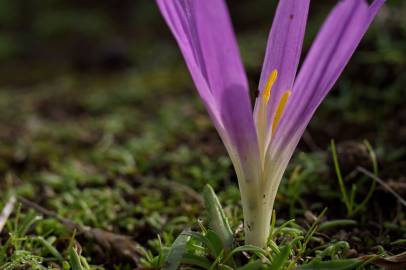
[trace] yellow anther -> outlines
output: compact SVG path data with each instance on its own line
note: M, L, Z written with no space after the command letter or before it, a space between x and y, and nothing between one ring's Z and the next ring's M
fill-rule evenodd
M262 97L266 104L268 103L270 98L271 90L276 80L278 74L276 69L274 69L269 76L269 77L264 90L263 89Z
M272 135L275 132L280 120L282 116L287 102L291 94L291 91L287 90L289 91L285 91L280 99L279 103L275 112L275 115L272 124Z

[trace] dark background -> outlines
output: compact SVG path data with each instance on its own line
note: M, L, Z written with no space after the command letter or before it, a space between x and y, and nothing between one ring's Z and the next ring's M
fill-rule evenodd
M30 86L66 74L98 74L102 76L127 70L140 71L167 67L183 63L174 42L153 1L149 0L95 1L35 0L18 0L12 1L2 0L0 4L0 86ZM348 106L340 110L340 118L346 117L349 111L355 111L364 106L371 108L375 107L384 114L378 116L376 109L368 114L368 128L379 130L385 125L395 137L390 140L397 141L401 138L406 138L404 127L405 110L400 108L404 97L405 45L405 3L400 0L389 0L383 9L365 38L338 85L339 90L332 93L337 96L342 89ZM261 0L251 1L234 0L229 2L231 13L240 44L246 68L252 83L252 90L256 88L268 33L272 20L276 1ZM304 48L304 54L309 47L323 20L336 1L319 1L314 0L311 5L310 18ZM352 138L359 130L367 137L361 125L357 130L351 130L350 134L342 134L346 138ZM392 123L397 116L404 119L400 122ZM339 130L333 128L331 133L326 134L330 137Z

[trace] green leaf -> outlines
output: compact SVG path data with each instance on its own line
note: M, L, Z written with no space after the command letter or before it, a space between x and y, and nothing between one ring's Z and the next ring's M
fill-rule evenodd
M82 265L80 261L81 261L80 257L76 250L72 247L71 247L69 252L70 264L72 268L72 270L85 270Z
M289 245L287 245L280 249L280 253L275 256L272 265L272 270L276 270L283 269L283 267L286 262L289 258L289 257L291 250L291 246Z
M205 236L199 233L190 231L189 232L185 232L185 234L190 236L194 238L196 240L200 242L207 248L209 253L214 257L216 257L218 256L216 247L214 246L213 245L211 241Z
M186 252L187 241L188 242L190 238L189 234L188 236L184 230L176 239L172 245L164 262L162 269L165 270L177 270L181 262L183 256Z
M231 249L234 244L234 240L232 231L221 205L214 191L210 185L206 185L203 192L204 203L207 210L208 214L209 227L219 236L223 243L223 246L227 249Z
M350 217L352 215L353 205L351 205L351 202L347 192L341 172L339 161L334 140L331 140L331 148L334 165L339 184L340 189L342 194L342 199L344 202L346 206L348 214Z
M217 257L224 249L223 243L219 236L213 231L210 230L209 229L205 235L206 238L210 241L212 249L215 253Z
M265 268L263 263L259 260L255 260L255 261L250 262L243 266L237 269L238 270L260 270Z
M227 265L223 264L220 264L217 266L219 270L235 270L233 268Z
M41 236L34 238L43 245L48 251L51 254L57 259L60 261L63 261L63 257L56 248L52 246L52 244Z
M343 260L323 261L313 262L309 264L305 265L302 266L297 269L301 270L350 270L355 269L364 263L356 259L341 259Z
M210 269L211 265L211 262L206 258L202 256L199 256L195 254L191 253L185 253L182 259L182 263L190 265L192 265L200 267L204 269Z
M224 262L226 262L235 254L239 252L251 252L258 256L266 256L266 251L258 247L251 245L245 245L236 248L231 251L224 260Z
M18 229L17 230L17 235L21 237L26 235L28 231L31 227L33 224L42 219L42 217L37 215L35 212L31 211L30 211L22 221Z
M337 220L327 221L319 225L319 231L325 231L334 228L344 226L353 226L357 224L358 223L354 220L350 219L341 219Z

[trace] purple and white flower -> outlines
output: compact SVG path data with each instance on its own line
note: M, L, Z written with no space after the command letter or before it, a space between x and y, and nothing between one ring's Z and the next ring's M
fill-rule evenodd
M243 207L246 243L264 247L268 237L273 206L277 190L288 163L305 129L317 108L335 83L385 0L374 0L371 5L365 0L343 0L339 2L326 19L299 71L298 68L309 8L310 0L280 0L278 5L269 37L259 85L259 93L253 110L251 105L246 74L244 70L227 8L224 0L156 0L161 12L177 41L198 91L221 138L226 147L237 174Z

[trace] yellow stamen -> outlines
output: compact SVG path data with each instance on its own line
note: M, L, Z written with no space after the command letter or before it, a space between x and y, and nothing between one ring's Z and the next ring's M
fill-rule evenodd
M274 69L269 76L268 80L262 94L263 102L264 100L266 105L268 103L270 98L271 90L276 80L278 74L276 69Z
M291 91L288 90L287 92L286 90L280 99L277 109L276 109L274 118L272 124L272 133L273 135L275 131L282 116L287 102L291 94Z

